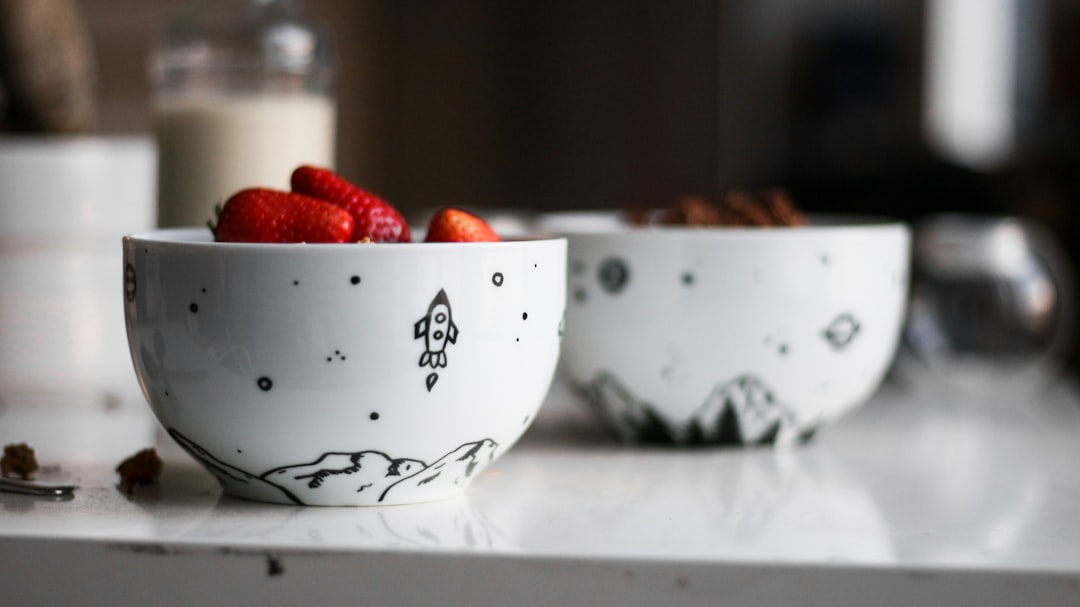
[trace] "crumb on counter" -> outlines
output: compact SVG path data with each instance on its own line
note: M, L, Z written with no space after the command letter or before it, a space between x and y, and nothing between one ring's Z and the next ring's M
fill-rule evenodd
M11 477L17 476L24 480L29 480L39 468L34 451L26 442L6 445L0 460L0 475Z
M119 489L128 494L133 494L139 486L147 486L155 484L163 469L163 463L154 448L146 448L125 459L117 466L116 471L120 476Z

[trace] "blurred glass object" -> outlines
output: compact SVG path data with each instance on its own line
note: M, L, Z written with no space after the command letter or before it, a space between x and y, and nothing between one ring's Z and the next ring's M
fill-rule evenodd
M334 168L337 105L334 90L335 65L329 29L306 18L300 0L192 0L166 25L162 39L149 64L154 90L154 118L160 155L158 223L163 226L200 226L214 217L214 207L242 188L258 186L287 189L290 172L303 163Z
M1008 162L1021 142L1017 141L1034 100L1044 85L1040 82L1045 7L1044 0L930 0L927 6L925 89L925 128L932 146L946 158L962 166L977 170L993 170Z
M1051 235L1034 224L1017 218L951 214L929 216L917 224L914 235L912 293L901 351L896 365L900 378L919 388L954 391L969 395L1007 398L1040 390L1056 381L1071 348L1074 318L1073 269Z

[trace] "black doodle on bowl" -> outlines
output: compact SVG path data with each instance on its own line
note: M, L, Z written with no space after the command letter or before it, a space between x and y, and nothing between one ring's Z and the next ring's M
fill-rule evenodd
M137 286L136 281L136 274L135 269L132 263L129 262L125 264L124 279L124 290L126 301L130 302L134 302L136 295L136 290Z
M483 439L463 444L429 464L419 459L396 458L375 449L352 452L325 452L311 462L278 467L258 475L247 472L220 459L175 429L171 427L167 432L183 449L215 476L226 492L260 496L273 501L284 499L300 505L325 502L318 497L322 493L374 495L367 503L393 503L400 494L403 502L426 501L460 490L481 470L494 460L498 445L493 439Z
M609 257L601 262L597 270L597 277L600 284L606 291L614 295L624 290L628 285L630 278L630 272L629 267L625 260L617 257Z
M597 412L617 438L626 442L675 445L747 445L809 440L815 431L815 425L801 423L788 405L779 400L762 380L748 373L715 385L703 403L685 420L674 420L659 411L655 405L638 398L611 372L600 372L592 380L580 388L591 407Z
M448 360L446 350L447 346L456 342L459 334L459 329L453 321L449 299L444 290L440 289L429 305L428 310L424 317L414 323L414 339L424 338L424 349L417 364L421 367L428 366L433 369L446 368ZM427 390L431 391L438 379L438 374L432 371L425 379Z
M767 335L764 340L764 346L771 348L775 347L776 352L781 356L787 356L790 352L790 345L786 339L782 337L783 332L779 331L775 339L773 335Z
M823 330L822 335L834 350L842 350L850 344L861 330L861 325L851 313L843 313L838 316Z

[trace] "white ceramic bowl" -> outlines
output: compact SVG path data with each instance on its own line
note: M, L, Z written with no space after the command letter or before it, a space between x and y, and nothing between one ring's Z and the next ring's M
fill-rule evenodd
M262 501L326 505L376 505L428 501L458 495L484 467L507 450L529 426L550 385L559 352L565 303L566 241L558 238L500 242L372 245L234 244L211 242L208 230L174 229L124 238L126 316L129 346L142 389L157 418L178 443L218 478L226 494Z
M787 443L803 439L867 399L878 387L894 356L904 316L908 289L910 234L905 224L871 219L814 218L812 225L798 228L625 228L612 214L554 214L541 219L541 227L565 234L569 242L568 300L561 370L619 438L629 442L680 444L738 444Z

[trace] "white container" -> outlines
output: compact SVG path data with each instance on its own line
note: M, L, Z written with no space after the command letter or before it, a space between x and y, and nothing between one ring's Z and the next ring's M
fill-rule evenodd
M140 398L124 340L121 273L116 269L121 257L120 239L127 233L153 227L156 159L154 141L145 137L43 137L0 138L0 402L11 404L122 403Z

